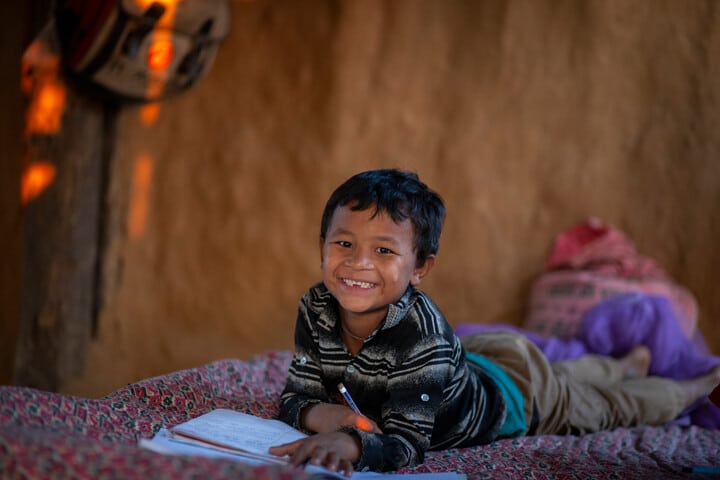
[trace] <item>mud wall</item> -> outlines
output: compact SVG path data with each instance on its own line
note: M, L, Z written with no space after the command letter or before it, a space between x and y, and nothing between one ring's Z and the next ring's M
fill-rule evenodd
M318 228L323 203L337 184L358 171L381 166L413 169L445 198L449 211L436 268L423 284L452 322L523 322L531 283L538 274L555 234L592 215L619 226L633 238L640 252L654 258L699 300L701 328L714 350L720 353L720 298L715 294L720 268L720 222L712 221L720 199L720 96L720 12L713 1L462 1L368 0L362 1L269 1L232 2L232 29L207 77L188 93L163 102L156 123L141 122L142 108L130 105L121 111L111 179L109 241L104 260L104 297L98 334L90 347L84 375L63 387L66 392L97 396L134 380L227 357L245 358L267 349L290 349L297 302L305 289L319 278Z

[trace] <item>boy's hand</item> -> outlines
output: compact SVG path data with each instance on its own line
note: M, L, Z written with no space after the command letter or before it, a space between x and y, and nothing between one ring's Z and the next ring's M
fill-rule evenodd
M324 403L319 403L308 407L302 412L301 423L303 428L306 430L320 433L333 432L345 426L354 426L362 430L373 433L383 433L374 421L362 415L358 415L350 408L344 405Z
M361 452L360 439L355 435L343 432L332 432L328 433L319 433L303 439L270 448L269 453L280 456L289 455L291 465L298 466L307 463L320 466L335 472L343 472L345 476L351 476L353 471L353 464L359 460Z

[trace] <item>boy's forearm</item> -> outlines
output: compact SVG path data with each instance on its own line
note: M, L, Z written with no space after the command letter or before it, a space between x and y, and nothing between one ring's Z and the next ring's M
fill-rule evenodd
M309 422L308 418L310 411L322 404L311 404L302 409L300 413L299 420L299 425L301 430L305 431L314 432L319 431L313 428L311 419Z
M300 424L303 430L313 432L324 433L336 431L343 427L354 425L355 421L356 415L352 410L345 406L336 404L324 403L316 403L306 406L300 413Z
M312 432L303 428L301 417L302 412L309 407L320 402L319 400L297 395L295 394L284 393L282 397L278 417L282 421L297 429L301 430L306 433L312 433Z

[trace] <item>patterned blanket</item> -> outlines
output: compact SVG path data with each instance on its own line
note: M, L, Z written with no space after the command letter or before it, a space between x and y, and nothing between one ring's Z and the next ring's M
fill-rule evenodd
M0 478L6 478L179 479L307 479L304 471L278 466L251 466L230 460L182 456L166 456L139 448L136 444L140 438L151 438L160 428L172 426L216 408L229 408L263 417L275 417L291 352L279 351L258 355L249 361L225 360L144 380L127 386L99 399L88 399L19 387L0 386ZM688 478L693 476L682 472L683 467L719 465L720 431L691 426L624 428L582 436L540 436L498 441L488 446L429 452L423 465L400 471L404 473L450 471L463 472L470 479L642 479Z

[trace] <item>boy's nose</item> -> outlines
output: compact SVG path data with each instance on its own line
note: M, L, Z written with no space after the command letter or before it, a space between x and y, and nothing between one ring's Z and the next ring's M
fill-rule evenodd
M357 268L368 268L372 266L371 256L371 252L367 249L359 248L352 249L352 253L349 257L349 263L352 267Z

